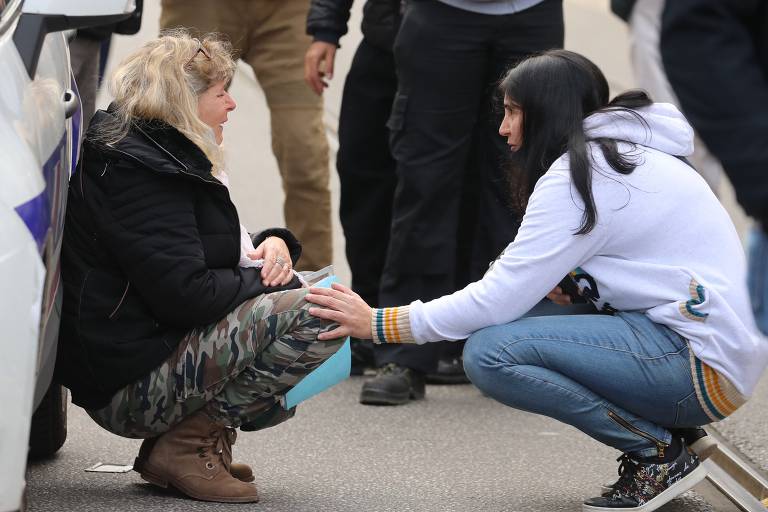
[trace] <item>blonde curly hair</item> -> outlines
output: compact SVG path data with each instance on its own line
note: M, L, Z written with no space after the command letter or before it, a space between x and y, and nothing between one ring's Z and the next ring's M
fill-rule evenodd
M236 67L231 45L216 34L208 34L199 39L193 37L184 28L161 32L160 37L147 43L137 51L125 58L111 76L109 87L116 106L114 123L101 127L96 137L106 144L114 144L126 135L132 122L136 119L155 119L163 121L178 130L200 148L212 164L214 174L223 169L223 153L216 141L211 127L202 122L198 115L198 97L215 83L231 81Z

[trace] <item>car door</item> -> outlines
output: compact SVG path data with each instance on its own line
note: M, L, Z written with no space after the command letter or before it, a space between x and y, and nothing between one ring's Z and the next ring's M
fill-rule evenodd
M76 142L72 135L72 109L78 99L71 94L71 77L67 45L62 32L45 35L34 77L30 78L12 38L22 4L22 0L0 1L0 81L0 212L0 323L3 327L0 337L0 366L0 403L4 403L0 435L5 439L0 445L0 511L17 508L23 481L32 408L43 395L35 396L35 388L47 388L52 373L58 326L59 268L58 264L67 188Z

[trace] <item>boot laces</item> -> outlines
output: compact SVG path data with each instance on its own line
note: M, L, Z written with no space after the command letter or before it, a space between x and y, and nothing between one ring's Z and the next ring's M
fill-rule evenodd
M224 454L225 450L229 448L228 441L231 435L224 429L215 429L210 431L208 437L201 438L202 445L197 448L199 458L209 458L205 468L212 469L216 468L216 464L210 460L211 456L215 458L228 469L227 457Z
M377 375L387 375L391 374L402 373L403 369L398 365L396 363L390 362L381 367L377 371Z

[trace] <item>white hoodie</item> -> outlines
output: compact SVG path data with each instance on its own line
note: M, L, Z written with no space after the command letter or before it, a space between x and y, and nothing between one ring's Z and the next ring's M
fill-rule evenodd
M665 325L687 339L696 356L732 384L742 396L729 395L736 408L753 390L768 361L768 343L757 332L748 300L744 252L731 220L704 180L687 164L671 155L688 156L693 150L693 131L680 112L671 104L656 104L636 111L647 121L647 128L628 112L600 113L588 117L583 124L588 138L603 137L633 142L636 146L620 142L619 151L634 155L639 165L630 175L621 175L610 168L596 144L590 144L593 166L593 191L597 212L597 225L588 235L574 235L582 223L583 203L571 180L568 155L561 156L537 182L517 236L482 279L453 294L424 303L415 301L403 312L378 315L382 323L373 322L375 341L391 341L382 327L385 316L388 330L400 320L398 340L421 342L464 339L481 328L515 321L528 311L572 271L584 294L593 297L598 310L643 311L652 321Z

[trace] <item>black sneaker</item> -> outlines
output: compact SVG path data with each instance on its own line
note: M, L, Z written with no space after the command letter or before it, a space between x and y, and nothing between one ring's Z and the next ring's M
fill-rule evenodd
M439 360L436 372L431 374L426 374L426 382L430 384L467 384L470 382L464 370L462 356Z
M687 428L669 429L674 436L682 437L684 444L690 447L692 451L696 454L701 462L706 460L716 451L717 447L716 441L712 439L702 427L691 427ZM600 494L604 496L612 492L614 487L618 482L602 484Z
M638 461L625 454L618 458L621 462L619 470L621 476L614 486L611 493L585 501L582 507L583 512L620 510L630 511L649 512L657 509L694 486L706 477L706 468L702 467L697 456L684 443L681 452L674 461L658 464Z
M425 391L424 375L411 369L403 367L394 363L389 363L377 370L377 375L363 384L360 397L360 403L370 405L401 405L406 403L411 399L424 399Z

